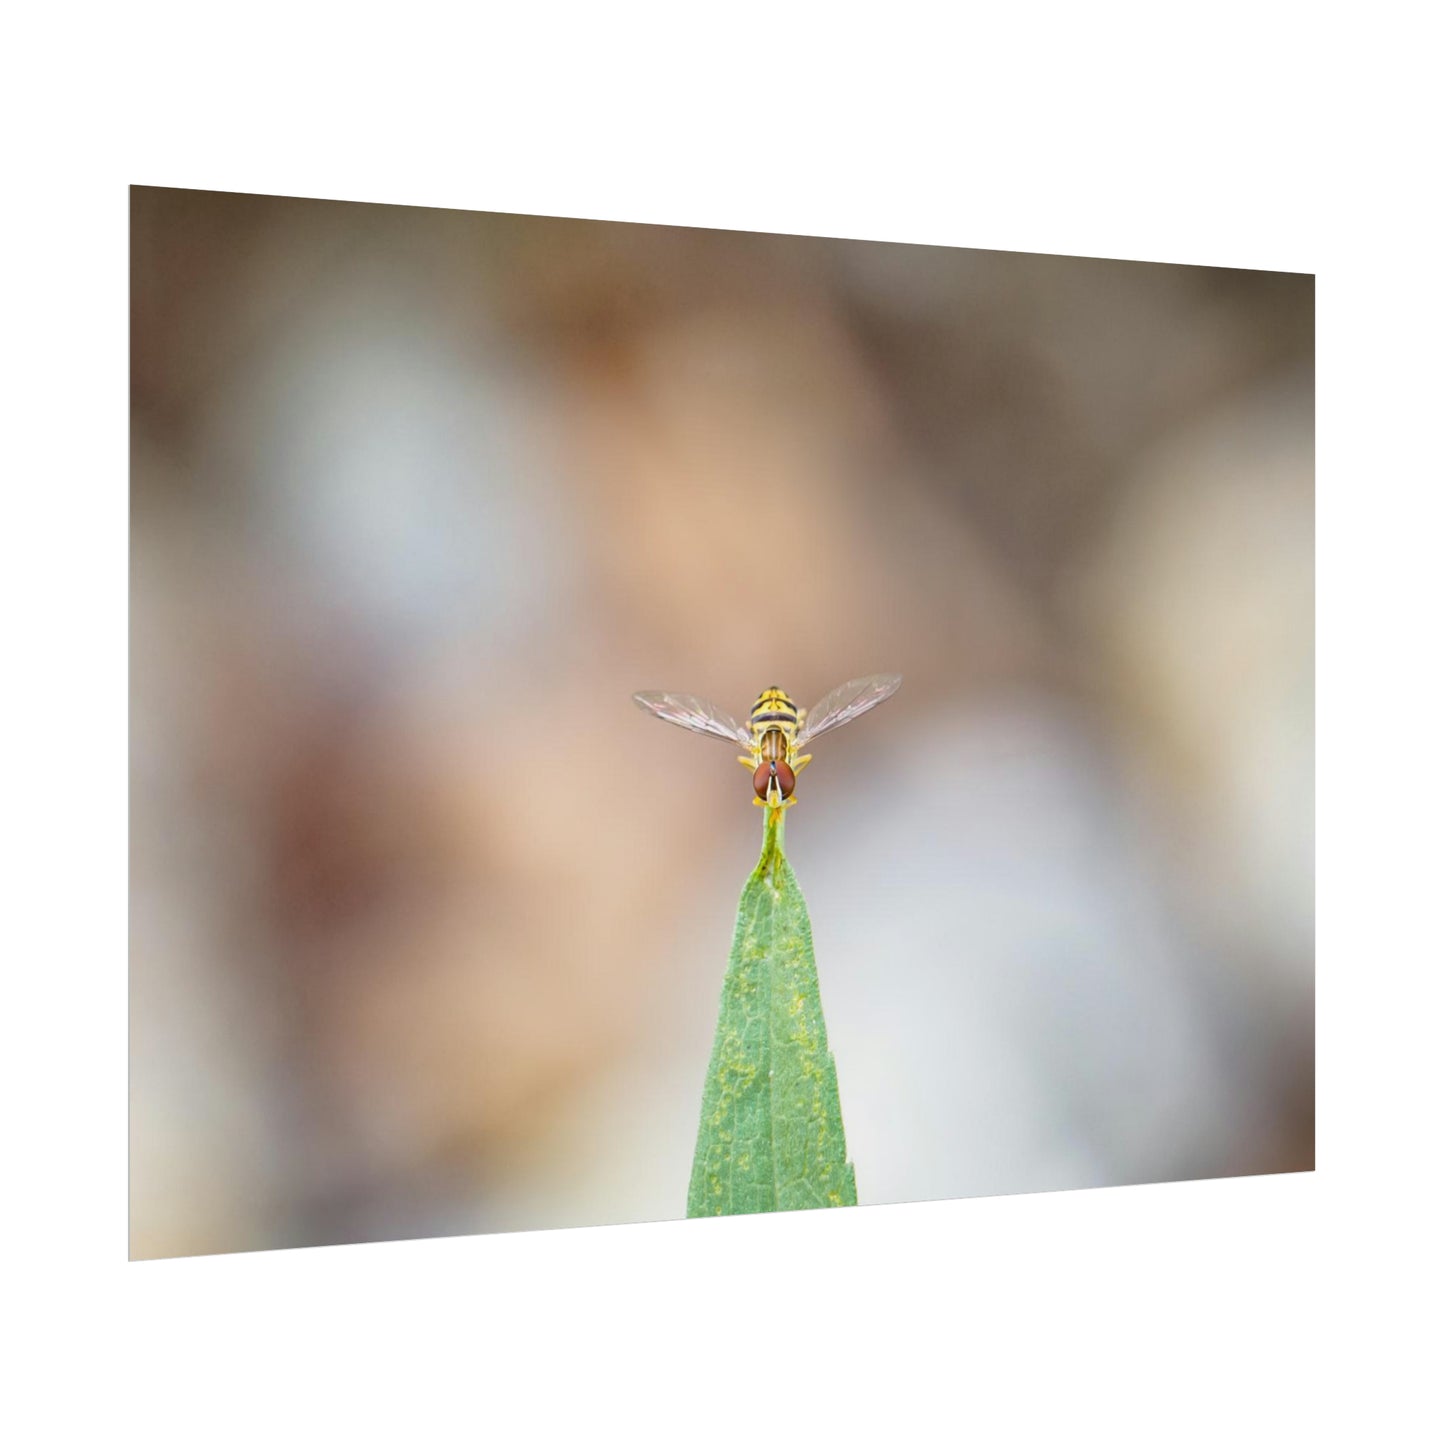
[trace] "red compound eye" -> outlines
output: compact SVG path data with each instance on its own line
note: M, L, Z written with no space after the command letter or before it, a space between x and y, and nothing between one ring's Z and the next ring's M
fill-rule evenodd
M759 798L767 799L771 785L775 782L781 798L786 799L791 796L795 785L795 773L787 763L781 761L774 763L764 761L756 770L753 776L754 789Z

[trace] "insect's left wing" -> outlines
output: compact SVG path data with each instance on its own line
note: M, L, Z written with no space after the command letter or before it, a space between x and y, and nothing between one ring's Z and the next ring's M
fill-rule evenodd
M807 712L797 738L797 746L801 747L820 734L844 725L884 701L897 690L903 678L897 674L878 674L844 683L826 695Z
M750 749L752 740L748 730L727 711L704 699L688 694L648 691L633 694L633 701L641 708L667 721L695 732L718 737Z

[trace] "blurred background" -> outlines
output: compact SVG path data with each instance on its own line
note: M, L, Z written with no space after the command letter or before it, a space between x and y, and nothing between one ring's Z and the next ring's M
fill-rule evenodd
M851 1155L864 1205L1313 1168L1313 277L1297 275L141 188L132 191L131 1238L134 1258L681 1217L737 895L758 854L762 816L728 747L652 721L629 702L642 687L700 692L739 713L774 682L806 706L841 680L880 670L905 675L897 698L819 743L789 819L788 854L808 898Z

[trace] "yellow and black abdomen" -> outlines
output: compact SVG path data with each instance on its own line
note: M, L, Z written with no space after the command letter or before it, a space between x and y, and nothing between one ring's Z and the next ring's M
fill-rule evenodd
M799 711L792 699L781 688L771 687L762 692L751 710L749 722L755 744L766 758L771 761L785 759L795 743L799 726Z

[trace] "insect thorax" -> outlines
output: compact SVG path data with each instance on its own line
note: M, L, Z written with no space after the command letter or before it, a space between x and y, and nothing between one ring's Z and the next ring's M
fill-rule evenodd
M786 692L779 688L767 688L760 694L750 713L750 725L756 745L768 761L786 758L788 750L796 738L799 724L798 708Z

